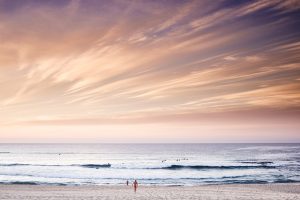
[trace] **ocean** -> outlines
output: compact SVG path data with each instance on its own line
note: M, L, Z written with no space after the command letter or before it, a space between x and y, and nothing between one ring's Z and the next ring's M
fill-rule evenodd
M229 184L238 183L242 184L261 183L275 183L300 182L300 144L0 144L0 184L42 184L65 185L104 185L109 184L114 185L125 184L128 179L131 183L136 178L141 185L166 185L170 186L179 185Z

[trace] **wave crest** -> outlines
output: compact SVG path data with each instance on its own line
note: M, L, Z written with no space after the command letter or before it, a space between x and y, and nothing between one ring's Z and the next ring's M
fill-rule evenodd
M169 166L160 168L163 169L175 170L188 169L202 170L215 169L249 169L266 168L264 169L271 168L275 168L275 166L259 165L247 165L229 166L215 166L197 165L173 165Z

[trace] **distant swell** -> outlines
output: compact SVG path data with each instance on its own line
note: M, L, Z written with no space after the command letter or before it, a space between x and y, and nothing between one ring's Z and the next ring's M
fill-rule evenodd
M273 162L269 161L240 161L241 163L248 164L261 164L262 165L273 164Z
M82 165L72 165L75 166L79 166L89 168L97 168L95 169L102 168L110 168L111 166L111 164L84 164Z
M23 164L17 163L13 163L11 164L0 164L0 166L30 166L30 164Z
M249 169L266 168L275 168L274 166L258 165L253 166L249 165L245 166L246 165L230 166L214 166L196 165L191 165L187 166L183 165L173 165L169 166L160 168L163 169L173 170L188 169L202 170L211 169Z
M268 169L275 168L275 166L272 166L264 164L262 165L246 165L226 166L219 166L199 165L172 165L164 167L146 168L136 168L139 169L145 169L154 170L158 169L173 170L181 170L185 169L200 170L207 170L214 169L218 170L235 169ZM62 165L53 165L33 164L11 163L13 164L0 164L0 166L25 166L52 167L76 167L91 168L95 169L104 168L111 168L111 164L82 164ZM135 169L133 168L124 168L127 169Z
M46 166L54 167L58 167L63 166L61 167L70 166L74 166L88 168L96 168L94 169L103 168L110 168L111 166L111 164L81 164L65 165L51 165L35 164L28 164L16 163L12 163L10 164L0 164L0 166L37 166L41 167Z

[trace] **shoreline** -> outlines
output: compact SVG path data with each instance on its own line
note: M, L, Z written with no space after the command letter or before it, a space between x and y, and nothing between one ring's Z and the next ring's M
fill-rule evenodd
M300 182L292 181L294 182L276 182L272 183L264 182L257 182L251 183L253 182L245 183L209 183L211 184L205 183L196 185L180 184L173 185L163 184L146 184L140 183L139 182L140 186L147 188L148 187L196 187L217 186L239 186L248 185L246 186L253 185L299 185L300 187ZM2 185L3 186L41 186L48 187L46 186L53 187L121 187L126 186L126 183L119 183L113 184L109 183L105 184L67 184L61 183L63 184L57 183L51 183L21 182L0 182L0 189ZM133 185L130 182L128 186L129 186Z
M272 183L270 184L234 184L212 185L190 186L156 186L143 185L139 186L137 192L135 193L132 186L118 185L103 185L99 186L95 185L66 185L62 186L48 185L44 185L0 184L0 199L10 200L14 199L16 200L27 199L31 200L36 199L51 199L55 200L62 199L66 200L93 199L164 199L225 199L247 199L251 200L260 199L296 199L300 199L300 183Z

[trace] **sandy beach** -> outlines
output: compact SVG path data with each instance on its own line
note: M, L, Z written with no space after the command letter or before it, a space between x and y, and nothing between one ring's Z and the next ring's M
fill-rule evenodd
M300 199L300 184L265 184L261 185L257 184L253 184L249 185L213 185L184 187L180 186L166 187L168 186L140 186L135 194L131 186L52 186L30 185L0 185L0 200L19 200L23 199L36 200L72 200L77 200L116 199L192 199L219 200L232 199L253 200L257 199L262 200L281 200L285 199L294 200Z

